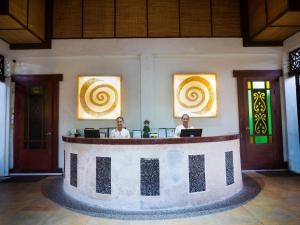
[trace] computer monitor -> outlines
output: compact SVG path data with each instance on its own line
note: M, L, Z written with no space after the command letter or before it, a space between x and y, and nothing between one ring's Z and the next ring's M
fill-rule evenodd
M166 136L169 137L174 137L175 135L175 128L167 128L166 133L167 133Z
M182 129L180 135L180 137L198 137L202 136L202 129Z
M140 130L132 130L132 136L130 137L135 138L142 138L142 131Z
M89 129L84 129L84 137L89 138L100 138L100 130L98 129L93 129L87 128Z
M159 128L158 131L158 137L161 138L166 138L167 137L167 133L166 128Z

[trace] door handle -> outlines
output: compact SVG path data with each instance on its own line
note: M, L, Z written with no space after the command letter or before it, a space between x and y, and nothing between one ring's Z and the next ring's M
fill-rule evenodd
M249 126L246 126L245 130L246 128L246 130L250 130Z
M51 136L52 134L52 132L48 132L47 134L46 132L46 136Z

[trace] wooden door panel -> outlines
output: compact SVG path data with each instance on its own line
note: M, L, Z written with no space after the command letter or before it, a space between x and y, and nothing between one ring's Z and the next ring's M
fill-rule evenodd
M15 75L12 80L15 81L15 101L14 124L14 168L11 172L55 172L59 171L58 166L58 104L58 81L61 80L62 76L40 75Z
M242 169L265 169L284 168L283 159L281 123L280 100L279 77L281 74L281 70L272 70L268 71L234 71L234 76L237 76L239 109L239 122L241 151Z

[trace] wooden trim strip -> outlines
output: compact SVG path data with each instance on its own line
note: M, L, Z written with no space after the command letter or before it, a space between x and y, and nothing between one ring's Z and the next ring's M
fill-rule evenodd
M19 75L21 74L14 74L16 75L12 75L12 81L15 82L19 82L33 80L39 79L44 80L53 80L62 81L63 79L63 74L39 74L35 75L31 74L25 74Z
M23 28L8 28L6 29L0 29L0 31L3 30L11 30L9 31L14 30L26 30Z
M275 46L283 46L283 41L252 41L249 39L243 39L243 46L246 47L258 47Z
M132 139L134 138L128 139L116 139L102 138L104 139L97 138L93 138L73 137L63 136L62 139L65 142L71 143L86 144L93 144L116 145L145 145L168 144L186 144L197 143L214 142L218 142L234 140L239 139L239 134L236 134L232 135L216 136L204 137L170 138L156 138L154 139L148 138Z
M82 0L81 7L81 38L85 37L84 36L84 0Z
M9 0L1 0L0 9L0 15L5 14L3 15L8 14L9 10Z
M241 36L242 36L244 40L249 40L249 19L248 11L247 0L240 0L240 10L241 26Z
M117 14L116 16L117 12L117 5L116 7L117 2L116 1L118 0L114 0L114 37L116 37L116 31L117 33L116 29L117 30L116 25L117 23L116 24L116 20Z
M300 1L298 0L289 0L288 5L289 5L289 9L292 11L300 11Z
M179 37L182 37L181 26L181 0L178 0L178 29Z
M265 0L265 18L266 24L268 24L269 18L268 8L268 4L267 0Z
M283 74L282 70L233 70L233 77L250 77L261 76L265 76L271 78L277 78L283 76ZM254 73L256 74L253 74Z
M28 30L29 24L29 0L27 0L27 10L26 8L27 12L27 20L26 27Z
M148 0L146 0L146 19L147 33L147 39L149 36L149 23L148 8Z
M27 169L20 169L12 168L14 169L10 169L9 172L12 173L63 173L63 172L62 168L55 169L49 170L43 170Z
M212 0L210 0L210 19L211 25L210 23L211 27L211 37L213 37L213 27L214 29L213 22L213 13Z

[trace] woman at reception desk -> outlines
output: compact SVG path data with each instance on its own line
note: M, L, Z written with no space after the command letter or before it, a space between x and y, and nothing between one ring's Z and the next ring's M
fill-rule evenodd
M221 201L230 197L240 192L243 186L241 172L239 135L230 135L203 137L159 138L127 138L129 134L123 135L120 131L120 136L114 135L118 139L101 138L63 137L65 148L65 172L63 188L66 194L82 202L103 208L128 211L144 211L166 209L191 208ZM119 126L123 128L123 119L118 118L116 132ZM182 120L184 128L189 118L184 116Z
M194 129L192 128L194 127L189 125L189 120L190 118L188 114L183 114L181 118L182 124L177 126L175 130L175 137L180 137L181 133L181 130L184 129Z

